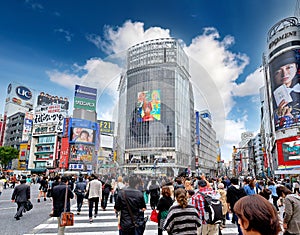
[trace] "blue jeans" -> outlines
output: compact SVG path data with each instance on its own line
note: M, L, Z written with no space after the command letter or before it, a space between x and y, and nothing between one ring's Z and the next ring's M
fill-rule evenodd
M233 215L233 219L234 221L237 225L238 229L238 233L239 235L243 235L242 231L238 222L238 218L236 214L234 212Z

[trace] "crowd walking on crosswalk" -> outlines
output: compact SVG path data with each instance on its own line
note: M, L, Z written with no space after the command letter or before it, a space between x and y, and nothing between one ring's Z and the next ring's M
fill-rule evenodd
M22 177L13 190L11 201L17 203L17 211L15 215L15 220L20 220L26 210L26 201L37 200L38 206L43 204L43 201L51 200L53 205L52 209L49 213L49 219L43 227L43 233L39 233L41 226L34 227L34 234L95 234L109 234L129 235L156 234L160 235L167 234L224 235L281 234L287 235L292 234L300 234L300 200L298 182L291 182L274 178L258 179L247 177L243 179L234 177L230 179L226 176L217 178L208 178L203 175L199 176L194 176L182 174L174 178L170 177L145 177L134 175L129 176L123 175L100 175L92 174L88 176L81 175L41 176L35 181L41 185L36 193L30 192L31 187L26 181L26 177ZM69 227L63 226L61 215L65 212L74 212L74 225ZM36 195L36 198L30 198L30 195Z

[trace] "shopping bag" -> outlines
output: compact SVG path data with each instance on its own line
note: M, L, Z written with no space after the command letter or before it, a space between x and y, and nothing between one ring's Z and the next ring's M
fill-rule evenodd
M74 224L74 214L71 212L63 212L61 213L60 222L60 227L65 226L73 226Z
M158 213L155 209L153 210L152 211L150 216L150 220L154 222L158 223Z

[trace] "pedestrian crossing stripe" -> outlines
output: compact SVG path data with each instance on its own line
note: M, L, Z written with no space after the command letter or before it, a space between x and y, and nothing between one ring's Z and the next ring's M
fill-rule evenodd
M66 227L65 230L65 235L118 235L118 224L115 212L114 211L112 203L108 203L108 205L105 211L102 210L100 206L99 207L98 214L96 218L93 217L93 221L91 224L89 221L88 208L88 204L84 203L81 209L80 215L77 215L77 208L76 204L72 205L71 210L75 215L74 218L74 226ZM53 218L51 217L42 224L37 226L29 233L23 235L57 235L58 225L57 218ZM158 232L157 227L157 223L148 220L144 234L145 235L157 235ZM222 231L222 235L232 235L238 233L236 226L230 223L230 221L226 220L226 227ZM144 215L150 217L151 210L146 210ZM147 204L147 208L151 208L149 204ZM93 215L94 213L94 207L93 209ZM165 231L164 234L168 234Z

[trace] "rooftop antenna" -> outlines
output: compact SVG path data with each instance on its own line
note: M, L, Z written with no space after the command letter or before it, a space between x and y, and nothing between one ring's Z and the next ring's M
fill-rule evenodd
M298 18L299 20L300 16L300 0L296 0L296 4L294 14L294 16Z

